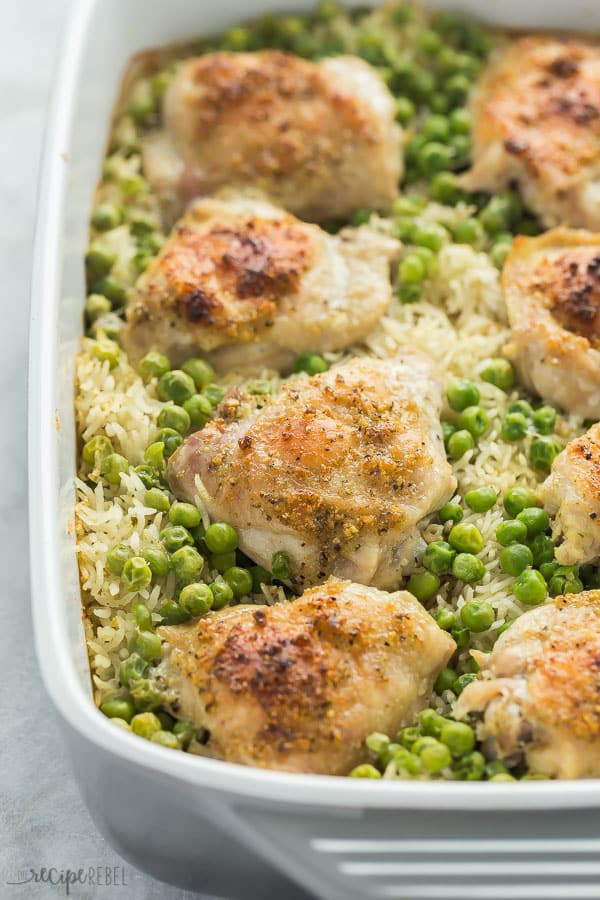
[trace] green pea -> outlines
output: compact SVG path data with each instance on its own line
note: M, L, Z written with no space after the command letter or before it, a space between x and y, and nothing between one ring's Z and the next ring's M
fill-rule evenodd
M214 553L221 553L233 551L238 547L238 538L237 533L233 527L226 523L212 523L207 529L205 535L206 544L209 550Z
M493 487L488 486L466 492L464 499L467 505L473 510L477 512L486 512L494 506L497 500L497 492Z
M260 566L253 566L250 570L252 578L252 593L261 593L261 584L270 585L273 577L269 571Z
M456 671L450 668L446 667L441 670L441 671L436 680L434 687L435 692L440 695L447 690L451 690L454 683L457 677Z
M521 522L526 526L528 538L532 538L546 531L549 526L549 519L548 515L544 509L535 506L524 509L516 515L516 519Z
M424 567L429 571L436 575L447 574L451 569L455 555L455 553L450 544L444 541L436 541L429 543L424 553L422 562Z
M201 583L190 583L183 587L179 596L179 606L186 612L195 617L202 616L212 608L214 600L212 591L208 585Z
M157 479L157 474L155 470L151 465L143 464L138 466L134 467L134 471L144 486L149 490L156 488L158 482Z
M438 53L442 46L442 41L438 33L430 29L426 29L419 33L417 40L418 47L428 56L434 56Z
M183 546L174 552L171 557L171 564L176 576L180 582L186 583L190 583L196 580L204 567L205 562L203 557L194 547L188 546Z
M448 721L441 727L440 738L441 742L446 745L454 757L461 757L471 752L475 745L475 736L472 728L468 725L461 722Z
M292 567L289 555L284 551L278 551L272 555L271 572L276 579L284 581L290 579L292 576Z
M151 351L142 358L138 366L138 370L144 381L146 382L155 377L160 378L170 371L170 363L167 357L159 352Z
M448 455L453 459L457 460L461 458L470 450L474 449L475 445L474 439L470 431L465 429L455 431L448 439L447 444Z
M116 342L119 338L120 332L124 324L123 319L116 314L112 312L101 316L90 325L90 336L96 339L102 339L107 338Z
M501 545L506 547L515 543L521 543L527 538L527 528L523 522L516 520L508 520L500 523L496 530L496 539Z
M499 242L494 244L490 251L490 257L491 261L495 267L501 270L503 267L512 249L512 242L505 241L507 242Z
M442 143L446 142L450 137L450 124L448 118L439 114L432 114L425 119L422 125L422 132L428 141L436 141Z
M473 405L468 407L461 412L458 421L459 430L466 430L470 432L474 438L478 438L484 435L488 429L489 425L489 419L487 413L481 407Z
M118 186L125 198L134 198L145 192L148 188L148 184L145 178L137 174L130 174L118 178Z
M132 731L139 736L150 739L153 734L161 730L161 723L157 716L151 712L143 712L132 717L131 724Z
M195 385L193 380L190 375L181 370L176 369L167 372L160 377L157 388L157 392L160 399L164 401L172 400L175 404L182 405L187 400L195 394Z
M123 213L121 209L110 203L102 203L95 208L91 218L92 225L99 231L106 231L111 230L119 226L123 220Z
M556 412L550 405L545 405L538 408L533 415L533 424L539 434L548 435L553 432L556 422Z
M452 160L452 151L448 146L437 141L428 141L422 148L419 153L418 162L420 171L425 175L431 175L449 168Z
M449 748L442 743L436 741L436 743L422 749L419 755L424 766L430 773L437 773L448 767L451 763L451 754Z
M594 566L590 564L587 564L580 567L579 571L579 575L586 589L596 589L600 588L600 571ZM546 577L542 567L541 569L542 573Z
M153 626L152 615L149 609L141 602L134 604L134 610L136 623L140 631L153 631Z
M136 636L133 645L134 651L138 653L142 659L149 662L160 657L162 645L160 637L152 631L140 631Z
M103 362L108 361L110 370L111 369L115 368L118 364L120 357L120 349L117 343L111 340L106 340L100 339L95 342L92 348L92 355L96 358Z
M85 311L90 322L94 322L100 317L108 313L110 313L111 307L110 301L105 296L98 294L89 294L86 299L85 306Z
M147 563L153 576L160 577L164 576L170 571L170 561L168 555L162 547L158 546L149 546L142 549L140 554Z
M551 596L555 596L567 594L574 594L583 591L583 583L576 575L566 575L561 573L559 568L556 574L551 577L548 583L548 589Z
M454 682L452 688L453 692L458 696L462 693L462 691L466 688L468 684L472 683L477 680L477 675L472 673L464 673L457 677Z
M215 373L213 367L207 362L200 358L190 358L181 367L182 371L191 377L198 391L205 386L212 382Z
M165 696L162 690L153 681L148 678L141 678L132 683L130 690L136 709L141 712L157 710L165 701Z
M165 548L169 553L173 553L185 546L193 546L194 540L188 529L180 525L170 525L160 531L159 537Z
M424 208L425 204L424 199L417 195L400 195L393 200L392 209L393 216L417 216Z
M502 390L506 392L510 391L513 386L515 377L514 369L510 362L503 358L492 358L485 362L479 372L480 376L483 381L493 384Z
M374 732L369 734L365 740L365 744L367 748L378 755L379 755L390 746L390 740L388 736L382 733Z
M419 246L427 248L436 253L440 250L444 242L444 236L441 230L432 226L417 227L413 236L413 243Z
M418 720L425 735L429 735L435 737L439 737L442 730L447 721L444 717L439 714L434 710L430 708L426 708L418 714Z
M170 503L169 497L167 493L157 488L151 488L145 492L144 499L144 505L161 512L169 511Z
M294 373L304 372L311 376L328 371L329 365L323 357L314 353L304 353L296 358L293 368Z
M444 91L452 106L459 106L465 103L471 87L471 84L467 76L461 74L457 74L450 77L446 82L444 86Z
M416 109L414 104L408 97L400 97L395 100L396 117L397 121L404 125L408 124L416 115Z
M421 602L428 600L437 593L440 585L440 578L433 572L428 571L424 572L411 574L407 584L407 590L411 593Z
M350 777L357 778L363 778L376 779L381 778L381 774L372 764L364 763L353 768L350 773Z
M475 633L479 633L488 630L495 621L495 613L493 608L490 603L484 600L474 599L465 603L460 612L461 621L467 629Z
M173 728L173 733L178 739L183 749L186 750L195 736L197 730L194 722L187 720L181 720L176 722Z
M426 274L426 270L425 265L419 256L413 253L408 253L400 263L398 273L401 280L408 283L419 282L425 278Z
M458 553L453 561L452 570L454 577L467 583L473 583L481 580L485 574L485 566L477 557L469 553Z
M123 570L124 563L131 557L131 550L125 543L119 543L111 548L107 554L106 563L108 570L114 575L120 576Z
M212 554L210 560L211 568L216 570L222 574L228 569L236 565L236 555L235 551L226 551L228 552L217 554Z
M411 79L410 87L413 94L416 99L422 102L427 102L436 89L436 79L432 72L425 69L416 69Z
M524 400L518 400L510 403L507 408L507 413L521 413L525 418L530 419L533 417L533 409L530 403Z
M110 718L120 718L129 724L134 714L134 705L130 700L118 698L108 700L101 704L100 709L104 715Z
M452 233L455 243L476 245L483 237L483 231L479 222L473 218L468 218L454 226Z
M547 587L544 579L540 572L534 569L526 568L517 578L513 586L513 592L518 600L523 604L529 606L538 605L546 600L547 592Z
M432 199L445 204L453 204L459 201L462 197L462 193L457 175L452 172L442 171L434 175L430 182L430 194Z
M455 433L457 429L454 424L445 420L441 420L441 427L443 439L446 445L451 435Z
M404 149L405 159L408 165L417 163L421 152L426 142L424 135L415 135L405 144Z
M448 541L451 547L458 552L478 554L484 548L484 540L479 530L474 524L468 523L458 523L452 528L448 537Z
M207 398L213 407L218 406L225 394L225 388L219 385L210 383L212 384L207 385L202 388L202 395Z
M230 585L224 582L214 582L209 586L213 596L213 609L218 610L222 609L232 601L234 596Z
M507 491L503 498L503 502L506 512L514 518L522 511L527 508L535 507L539 504L535 493L529 489L521 486L515 486Z
M107 437L103 435L96 435L84 444L82 451L82 457L84 462L91 466L95 466L97 461L97 455L102 460L107 456L113 454L113 446L111 440Z
M175 625L182 624L189 621L191 615L189 611L186 610L173 600L165 600L159 610L163 623L167 625Z
M147 464L156 469L161 469L164 464L165 449L165 445L163 441L155 441L147 447L144 453L144 459Z
M224 580L231 588L235 597L239 597L252 593L253 582L252 581L252 576L249 570L238 566L233 566L225 571L224 576Z
M442 608L436 611L433 616L439 627L444 630L449 631L456 625L456 614L451 610Z
M461 412L467 408L472 407L479 403L480 397L480 392L474 383L468 379L460 378L451 382L446 391L448 402L452 409Z
M528 429L528 421L522 413L516 412L507 412L503 420L501 428L501 435L503 439L509 442L513 442L521 440L526 436Z
M412 303L417 302L421 299L422 291L422 283L418 282L407 282L399 285L398 292L399 299L403 303Z
M147 662L140 657L137 653L131 653L127 659L121 662L119 669L119 679L121 684L125 687L129 687L139 680L144 678L149 668Z
M191 422L191 418L187 411L182 406L173 405L164 407L160 412L157 421L158 427L173 429L182 434L190 430Z
M92 280L97 279L105 275L110 271L116 260L116 254L112 251L98 243L90 245L85 257L86 267L89 276Z
M530 462L536 468L546 472L550 471L554 459L558 456L562 449L559 443L554 439L548 436L541 436L533 440L530 449Z
M126 304L128 293L127 288L122 280L113 275L107 275L93 282L92 289L93 292L107 297L114 308L120 308Z
M476 781L483 780L485 772L485 765L486 761L484 755L477 751L475 751L466 755L457 761L454 771L456 776L459 780Z
M169 513L169 519L172 524L185 526L188 529L193 528L199 525L201 521L201 515L199 511L193 504L177 501L175 501L170 508Z
M425 269L425 276L430 277L436 273L438 268L438 262L434 251L427 247L421 246L414 249L413 254L414 255L420 258L424 265Z
M552 560L541 562L539 566L537 566L539 569L546 582L550 582L551 579L556 573L560 567L558 562L553 559Z
M409 726L400 730L397 737L400 744L408 749L412 748L414 744L422 735L421 730L419 726Z
M140 556L134 556L126 560L123 566L121 576L129 590L134 591L138 591L143 590L148 587L152 579L152 573L150 567L144 558Z
M213 408L208 398L201 394L197 394L184 402L183 407L190 419L190 427L200 430L208 422L211 416Z
M151 81L151 88L156 100L160 100L164 95L170 84L172 79L172 74L168 71L161 71L153 75Z
M119 454L115 453L110 453L101 460L100 473L109 484L114 485L120 484L120 475L129 471L129 464L126 458Z
M181 434L173 428L167 427L163 427L156 433L156 442L163 444L163 456L168 459L183 442L183 438Z
M456 134L468 135L471 129L471 116L468 110L464 108L458 108L451 111L449 118L450 128L453 133Z
M503 549L500 554L499 559L501 567L506 573L514 576L518 576L527 568L532 566L533 562L533 555L530 549L525 545L518 543L513 543Z
M443 524L449 521L454 522L460 522L464 516L464 512L459 503L453 503L451 502L444 505L438 512L439 521Z
M370 221L371 216L372 212L369 208L362 207L355 210L351 217L351 224L356 227L366 224Z

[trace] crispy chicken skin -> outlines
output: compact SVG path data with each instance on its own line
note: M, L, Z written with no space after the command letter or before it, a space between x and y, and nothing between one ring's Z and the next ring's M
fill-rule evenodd
M391 302L390 262L400 248L398 242L365 226L330 235L315 225L304 223L261 198L231 195L227 198L198 200L180 221L159 254L139 280L127 310L128 323L121 338L131 358L138 359L151 349L163 351L175 366L199 351L221 371L232 369L289 368L296 354L309 350L317 352L342 349L359 339L374 326Z
M512 337L506 352L517 364L523 383L531 390L550 402L587 418L600 418L600 235L585 231L557 228L535 238L518 237L503 269L502 280Z
M299 589L324 580L330 574L386 589L396 589L404 567L414 560L419 543L417 522L448 500L457 484L446 458L440 428L441 385L432 361L422 353L407 349L401 356L384 360L356 358L312 378L302 376L291 380L263 408L247 411L249 398L235 393L221 405L221 417L187 439L169 460L169 478L172 489L181 498L195 499L199 492L212 518L228 520L237 530L242 551L269 570L273 553L283 549L290 555L293 571L292 584Z
M484 713L479 735L494 746L499 757L515 761L524 755L531 770L554 778L600 777L600 591L589 591L575 595L559 596L553 602L524 613L497 641L491 654L478 654L477 659L482 667L483 679L465 687L456 705L455 714L459 719L476 710Z
M143 145L143 171L162 201L166 215L175 218L192 198L214 192L223 186L260 188L278 203L304 219L315 220L344 217L363 205L386 212L394 199L402 172L401 130L396 123L393 97L375 70L359 58L339 56L314 63L284 52L268 50L254 53L212 53L182 62L164 98L163 129L149 135Z
M579 39L545 35L533 35L519 38L507 46L486 69L478 85L473 101L473 167L463 181L468 190L498 191L516 181L528 206L539 216L546 227L566 223L576 227L600 229L600 45Z
M554 461L551 472L539 491L539 495L553 520L553 535L555 539L563 538L556 550L556 559L563 565L576 565L600 560L600 423L596 423L583 435L571 441Z
M295 772L345 774L364 757L364 740L373 729L392 734L411 721L427 702L435 679L455 649L454 640L440 628L409 592L388 593L349 582L333 580L307 591L298 599L269 607L248 605L233 606L184 626L161 627L159 633L172 647L163 671L178 716L190 718L210 731L205 753L232 762Z

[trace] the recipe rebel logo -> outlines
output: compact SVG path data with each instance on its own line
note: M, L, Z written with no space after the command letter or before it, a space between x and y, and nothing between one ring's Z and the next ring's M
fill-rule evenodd
M66 896L71 896L73 889L79 886L86 887L119 888L126 887L130 884L129 872L127 868L122 866L105 866L97 865L71 869L67 868L48 867L20 869L13 877L6 880L5 884L13 886L38 885L50 885L61 889Z

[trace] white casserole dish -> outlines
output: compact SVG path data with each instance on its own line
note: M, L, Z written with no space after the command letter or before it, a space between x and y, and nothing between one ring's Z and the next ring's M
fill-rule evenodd
M379 782L267 772L171 752L114 727L93 705L81 617L73 522L76 446L73 413L73 362L81 334L88 218L120 77L130 56L140 49L213 32L271 7L269 0L225 0L210 6L185 0L79 0L63 46L46 141L33 278L29 410L30 504L33 600L37 651L46 687L59 711L81 791L99 828L124 857L161 879L225 897L279 897L293 900L306 895L279 873L284 873L316 897L343 900L351 898L544 898L600 897L600 781L507 783ZM483 0L439 1L434 5L451 7L503 25L575 27L600 30L599 0L506 0L493 8ZM309 7L303 0L276 0L279 10Z

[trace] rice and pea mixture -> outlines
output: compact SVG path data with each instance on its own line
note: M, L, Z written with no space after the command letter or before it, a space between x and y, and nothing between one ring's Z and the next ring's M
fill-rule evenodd
M401 581L454 638L460 650L437 680L429 709L398 735L372 734L366 742L364 763L349 774L360 777L504 780L537 776L484 757L470 725L452 721L451 703L478 670L469 650L490 651L498 635L522 612L563 591L575 592L598 582L596 569L557 566L546 513L537 506L535 488L564 444L586 428L580 419L563 416L523 395L502 352L508 333L498 276L515 234L536 234L539 228L514 192L496 196L464 194L456 177L469 163L469 114L465 105L470 88L499 37L453 15L431 13L411 5L389 5L374 12L345 13L333 0L325 0L307 17L271 15L185 50L185 55L221 49L236 51L283 47L311 60L338 53L356 53L377 68L396 98L398 119L408 131L405 177L390 218L359 209L350 224L367 223L401 239L405 249L394 277L395 295L390 310L364 341L345 354L302 354L295 367L312 375L354 354L385 357L404 344L419 347L435 358L447 386L443 425L446 448L459 484L455 498L421 524L427 547L421 565ZM180 623L231 603L274 603L286 600L291 564L285 553L275 553L270 572L254 565L237 548L237 535L229 523L211 522L199 498L196 506L177 501L166 484L165 461L187 436L211 419L228 386L241 381L235 374L218 382L208 362L194 357L174 372L163 355L150 352L135 371L118 345L124 305L134 284L165 242L159 207L141 171L140 137L159 122L159 105L178 58L169 50L131 81L115 120L93 215L87 257L86 337L77 362L77 417L82 446L77 487L77 539L87 639L96 704L119 725L170 748L201 751L203 735L192 722L175 722L164 709L159 680L152 677L162 652L156 625ZM271 371L243 384L256 395L275 393L281 380ZM332 231L349 223L331 222Z

